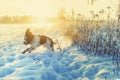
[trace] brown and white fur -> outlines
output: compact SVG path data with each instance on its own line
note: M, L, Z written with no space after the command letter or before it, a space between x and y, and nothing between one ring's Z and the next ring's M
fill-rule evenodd
M55 44L52 39L47 36L43 35L35 35L31 32L29 28L26 30L26 31L23 44L27 45L30 44L31 46L31 47L26 49L22 52L23 54L27 52L31 53L32 51L41 45L44 45L46 47L48 47L46 48L54 51L54 44Z

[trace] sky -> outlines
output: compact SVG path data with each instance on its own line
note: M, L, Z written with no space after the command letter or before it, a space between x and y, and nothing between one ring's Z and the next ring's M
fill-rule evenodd
M65 9L68 14L69 14L72 8L73 8L76 13L80 13L84 15L89 16L90 14L90 10L94 10L96 13L100 10L102 9L106 9L107 6L111 6L114 11L115 11L117 6L118 0L99 0L92 5L88 4L87 1L88 0L0 0L0 16L3 15L31 15L36 16L40 18L49 17L47 16L51 17L56 16L60 9L63 8Z

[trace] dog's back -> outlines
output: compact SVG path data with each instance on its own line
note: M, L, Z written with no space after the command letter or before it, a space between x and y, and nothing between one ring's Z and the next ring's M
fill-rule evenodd
M55 43L50 37L43 35L39 35L40 39L40 43L41 45L46 43L48 39L50 42L50 47L53 49L51 50L55 50L53 48Z
M53 40L49 37L44 35L39 35L40 39L40 44L44 44L47 40L47 39L53 44L55 44Z

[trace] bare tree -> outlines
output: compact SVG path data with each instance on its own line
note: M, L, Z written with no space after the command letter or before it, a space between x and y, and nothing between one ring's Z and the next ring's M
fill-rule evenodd
M93 6L94 2L99 1L97 0L87 0L88 4L92 4Z
M118 2L118 14L117 12L118 16L118 22L120 19L120 0Z

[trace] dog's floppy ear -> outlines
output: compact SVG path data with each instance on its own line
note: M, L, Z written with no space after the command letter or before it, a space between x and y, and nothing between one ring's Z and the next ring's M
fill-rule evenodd
M29 27L26 31L26 32L30 32L30 28Z

